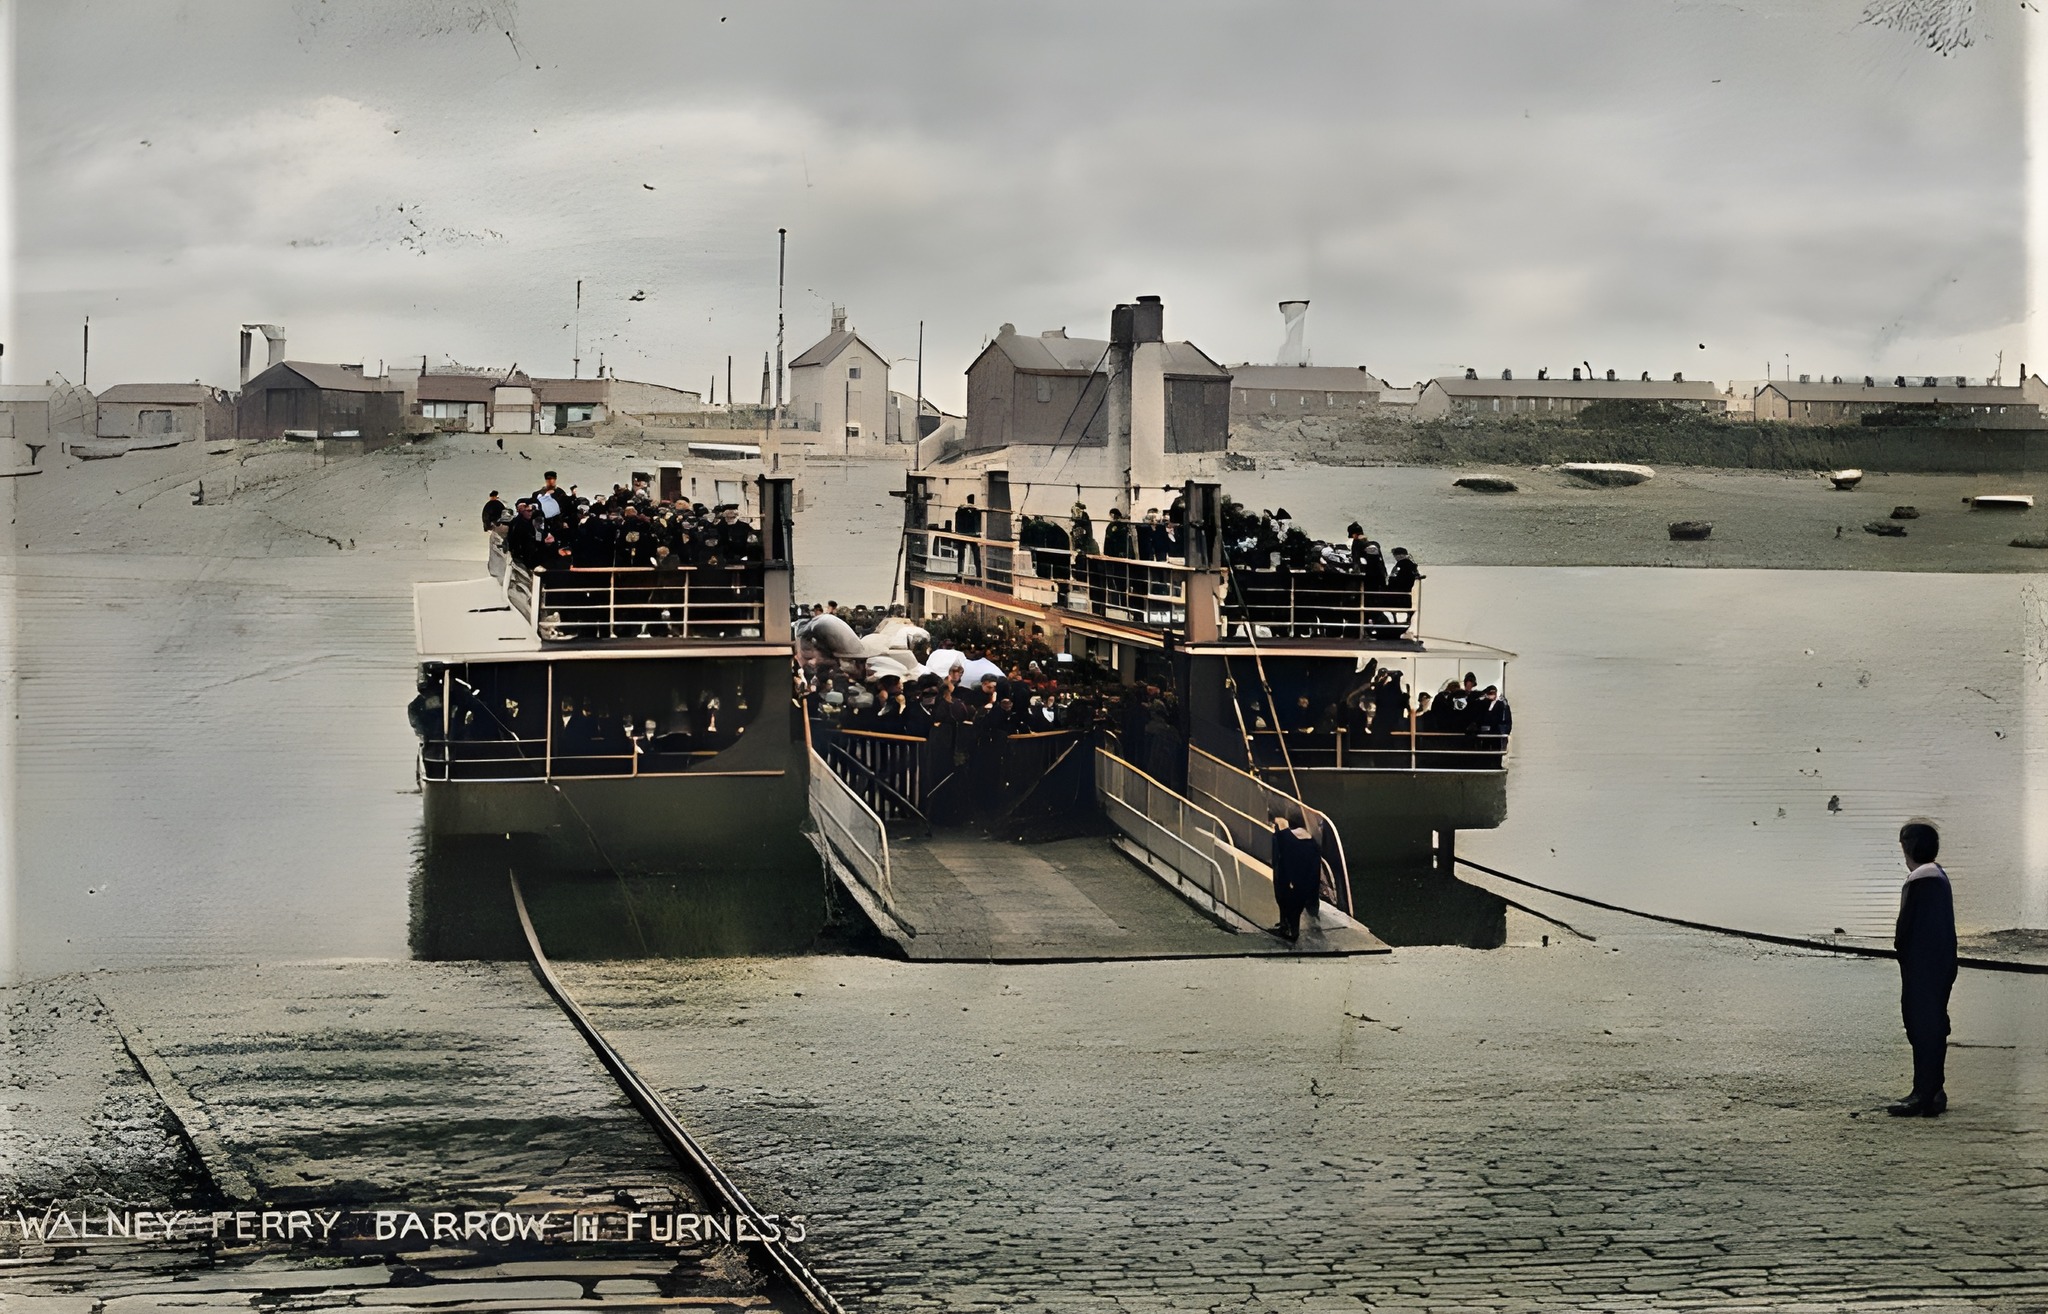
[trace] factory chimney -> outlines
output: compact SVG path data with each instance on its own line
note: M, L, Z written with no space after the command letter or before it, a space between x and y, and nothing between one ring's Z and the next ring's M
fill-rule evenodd
M241 328L240 345L241 383L245 386L250 379L253 333L261 331L266 341L267 355L266 368L277 365L285 360L286 346L284 331L281 326L266 324L243 324Z
M1278 303L1285 327L1285 337L1276 360L1279 365L1305 366L1310 362L1305 343L1305 316L1310 303L1306 300L1291 300Z

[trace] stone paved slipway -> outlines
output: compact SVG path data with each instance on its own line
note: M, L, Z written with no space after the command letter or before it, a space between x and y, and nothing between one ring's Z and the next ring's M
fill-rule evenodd
M1684 932L1579 907L1564 914L1595 941L1557 933L1548 949L1398 949L1390 959L1220 961L1036 966L926 965L843 959L570 966L564 974L621 1049L766 1207L810 1216L812 1262L836 1292L874 1310L2020 1309L2048 1309L2048 980L1969 972L1958 988L1949 1116L1935 1121L1887 1119L1881 1107L1906 1081L1893 965Z

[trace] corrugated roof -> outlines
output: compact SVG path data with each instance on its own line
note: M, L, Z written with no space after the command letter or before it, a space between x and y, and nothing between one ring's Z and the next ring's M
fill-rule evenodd
M1378 392L1383 385L1362 367L1249 365L1245 364L1231 367L1234 386L1254 389L1347 392Z
M281 363L281 367L296 373L316 387L328 391L376 392L403 391L402 387L386 379L367 377L360 367L348 367L340 365L287 360Z
M500 386L533 387L533 381L521 371L514 371L510 374L490 375L463 373L429 373L418 379L417 394L419 400L470 403L485 403L491 400L493 389Z
M1165 372L1177 375L1212 375L1229 377L1230 373L1188 341L1164 342L1167 355Z
M1595 400L1726 400L1711 381L1606 380L1468 379L1457 376L1443 376L1431 380L1430 386L1437 386L1451 397L1520 397Z
M1859 383L1795 383L1779 381L1766 384L1762 390L1774 391L1791 402L1875 402L1887 405L1936 404L2009 405L2029 404L2020 386L1923 386L1910 383L1903 387L1886 382L1867 387Z
M1016 369L1029 372L1050 373L1058 372L1091 373L1103 364L1109 344L1106 340L1052 336L1026 336L1012 333L997 335L992 344L1002 351Z
M214 397L217 391L207 385L196 383L176 384L124 384L112 386L99 393L97 399L102 403L179 405L202 404Z

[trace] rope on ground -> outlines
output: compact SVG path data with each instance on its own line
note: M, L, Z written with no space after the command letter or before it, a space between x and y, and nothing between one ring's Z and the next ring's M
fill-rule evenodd
M1656 914L1545 886L1459 857L1455 862L1494 877L1544 893L1599 908L1685 928L1791 947L1873 958L1896 958L1895 950L1876 946L1854 945L1800 937L1777 935ZM1981 970L2048 975L2048 963L2031 963L2013 960L1958 956L1958 966Z

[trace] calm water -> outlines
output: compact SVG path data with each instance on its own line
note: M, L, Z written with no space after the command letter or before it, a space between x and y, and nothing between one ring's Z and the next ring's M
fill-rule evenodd
M1464 855L1535 881L1648 910L1766 931L1884 934L1896 899L1895 829L1906 815L1929 814L1944 825L1962 921L1982 929L2042 916L2042 730L2040 601L2027 577L1555 568L1433 568L1427 591L1427 630L1516 650L1508 691L1517 715L1509 823L1462 839ZM17 952L24 973L176 962L404 955L418 800L403 709L412 679L410 580L468 574L459 563L344 555L290 560L75 556L18 560ZM859 481L808 480L800 594L886 599L897 505Z

